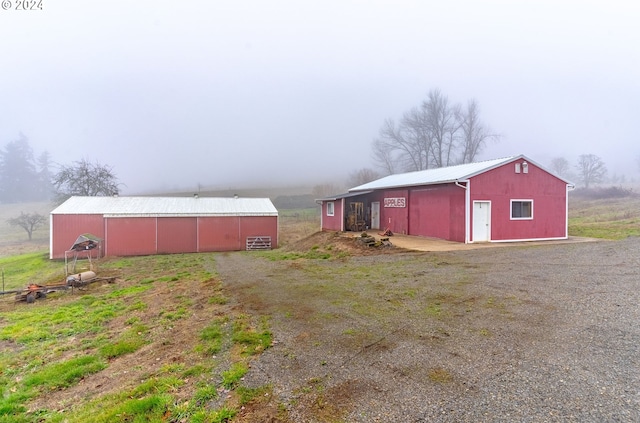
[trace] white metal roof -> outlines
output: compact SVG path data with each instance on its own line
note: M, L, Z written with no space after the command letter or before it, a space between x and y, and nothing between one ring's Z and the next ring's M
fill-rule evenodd
M269 198L241 198L197 197L129 197L125 196L111 197L93 197L75 196L70 198L51 212L51 214L99 214L107 217L144 216L277 216L278 212Z
M391 175L382 178L350 189L349 192L380 189L409 186L427 185L452 182L464 180L524 156L514 156L472 163L411 172Z

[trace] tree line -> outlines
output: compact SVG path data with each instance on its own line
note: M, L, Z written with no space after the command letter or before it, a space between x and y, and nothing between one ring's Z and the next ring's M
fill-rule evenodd
M421 103L403 113L401 118L397 120L390 118L385 120L371 146L372 156L376 169L362 168L351 172L346 179L346 188L352 188L391 174L437 168L476 161L489 141L497 141L502 137L493 131L480 119L480 108L478 102L473 99L467 101L466 105L453 103L438 89L430 91ZM555 157L548 166L551 171L564 178L577 183L588 190L592 185L605 182L625 183L625 175L607 178L607 167L601 158L593 154L581 154L573 166L563 157ZM314 186L312 193L316 198L336 194L345 188L330 182ZM640 172L640 154L635 159Z
M59 165L52 162L50 154L46 151L36 157L25 135L21 133L17 139L8 143L0 152L0 204L51 201L60 204L73 195L84 196L114 195L119 194L120 184L111 167L83 159L68 165ZM30 241L34 230L46 224L47 218L36 212L27 212L21 211L20 215L8 219L7 223L12 226L18 226L25 230Z
M53 201L59 204L74 195L85 196L114 195L118 194L121 186L116 175L110 166L82 159L67 165L54 163L49 152L45 151L36 156L25 134L20 134L17 139L6 144L0 151L0 204L31 202Z
M483 150L489 140L496 140L501 137L480 120L480 109L476 100L472 99L464 105L452 103L440 90L435 89L430 91L420 105L412 108L402 114L402 118L397 121L390 118L385 121L372 145L373 157L376 164L386 174L423 170L473 162Z

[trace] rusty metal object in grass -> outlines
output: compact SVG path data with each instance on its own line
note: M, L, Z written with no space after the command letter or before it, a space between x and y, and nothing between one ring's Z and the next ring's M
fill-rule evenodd
M63 284L57 284L43 285L32 283L21 289L5 291L0 292L0 295L15 293L15 302L20 302L33 303L37 299L45 299L49 293L82 287L97 282L102 282L113 283L117 277L97 277L94 272L89 271L68 276Z

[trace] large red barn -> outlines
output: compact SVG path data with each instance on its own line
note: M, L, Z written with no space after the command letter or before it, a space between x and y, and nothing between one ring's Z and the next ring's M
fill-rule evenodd
M65 258L65 251L70 250L79 235L88 233L101 239L101 254L107 256L122 256L242 250L255 248L276 248L278 244L278 212L269 198L243 198L179 197L83 197L76 196L69 199L50 213L50 259Z
M389 230L395 233L431 237L466 243L564 239L568 238L568 191L574 187L571 183L555 175L522 155L467 164L392 175L350 189L348 193L316 200L321 204L321 230L358 231L369 229Z

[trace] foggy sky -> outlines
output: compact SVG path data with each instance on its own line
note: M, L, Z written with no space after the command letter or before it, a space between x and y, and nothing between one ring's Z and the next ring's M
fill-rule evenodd
M488 159L523 153L544 166L555 156L565 156L573 166L578 154L593 153L603 158L610 172L640 179L636 159L640 154L640 8L627 1L277 1L110 1L42 0L43 10L0 10L0 148L25 133L37 155L47 149L55 162L67 165L82 158L112 166L127 194L202 186L226 188L249 185L320 183L346 177L353 170L372 166L371 145L386 118L399 119L404 111L419 105L431 89L439 89L454 103L477 99L483 121L503 136L499 143L491 144L479 158Z

